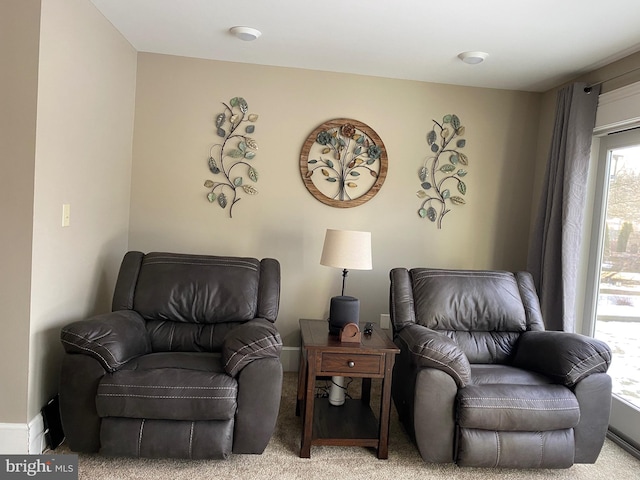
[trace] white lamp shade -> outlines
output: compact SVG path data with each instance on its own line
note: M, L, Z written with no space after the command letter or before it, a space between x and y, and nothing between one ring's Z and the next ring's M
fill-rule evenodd
M350 231L327 229L321 258L320 262L322 265L350 270L372 270L371 242L371 232Z

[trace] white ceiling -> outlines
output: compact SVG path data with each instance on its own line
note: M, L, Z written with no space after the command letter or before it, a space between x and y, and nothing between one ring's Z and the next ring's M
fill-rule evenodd
M640 50L640 0L344 0L91 0L97 7L138 51L237 62L300 68L461 85L533 91L543 91ZM261 31L263 36L253 42L240 41L229 32L229 28L237 25L251 26ZM467 50L488 52L489 56L485 62L475 66L462 63L456 55Z

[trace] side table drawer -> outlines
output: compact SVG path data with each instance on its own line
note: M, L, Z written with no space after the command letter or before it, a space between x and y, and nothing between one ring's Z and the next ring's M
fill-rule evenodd
M322 353L321 365L320 369L321 373L328 372L334 372L343 373L346 377L350 374L360 374L381 375L384 370L384 355L368 354L325 353Z

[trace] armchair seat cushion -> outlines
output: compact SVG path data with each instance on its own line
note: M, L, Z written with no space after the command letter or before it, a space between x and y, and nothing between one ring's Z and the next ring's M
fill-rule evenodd
M471 383L476 385L489 384L506 384L529 385L542 385L554 383L551 378L542 374L528 370L507 365L493 364L474 364L470 366L471 372Z
M573 428L578 424L580 417L580 408L575 395L567 388L561 385L528 385L489 384L485 385L470 385L459 390L457 397L458 424L463 428L497 431L546 431Z
M172 356L179 359L172 367L167 365L170 355L149 355L140 359L132 369L124 369L104 376L98 386L96 401L97 412L100 417L115 417L193 421L204 420L228 420L234 418L237 407L237 381L221 371L220 359L206 356L212 368L204 369L206 358L198 361L191 355L179 356ZM153 368L154 359L159 364Z
M224 373L220 353L188 352L157 352L151 354L140 356L126 363L120 370L137 370L142 371L160 368L179 368L207 372Z

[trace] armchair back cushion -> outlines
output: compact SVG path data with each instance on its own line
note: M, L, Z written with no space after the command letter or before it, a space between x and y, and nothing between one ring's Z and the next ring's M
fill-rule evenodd
M401 280L411 283L415 323L444 334L453 339L471 363L505 363L515 350L520 334L530 330L544 330L539 304L531 277L523 274L499 271L444 270L423 268L416 268L409 271L399 269L396 276L407 276Z
M171 256L157 253L148 255L144 258L138 279L134 300L134 308L147 320L169 320L177 322L208 324L230 322L244 322L256 317L260 265L257 259L237 259L221 257Z
M276 320L279 306L279 266L275 259L263 259L182 254L154 252L146 254L133 251L126 254L119 273L112 306L113 311L124 310L135 310L145 321L153 351L191 351L220 352L226 335L239 324L257 318L263 318L272 323Z

